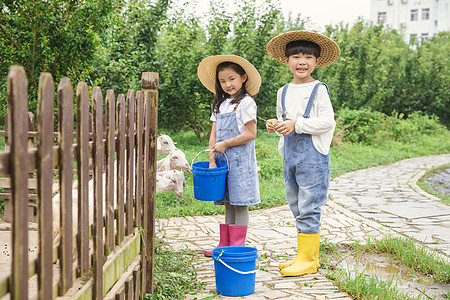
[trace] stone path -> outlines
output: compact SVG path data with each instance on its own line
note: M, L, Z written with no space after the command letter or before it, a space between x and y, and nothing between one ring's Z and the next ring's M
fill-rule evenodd
M426 193L417 186L416 181L422 177L426 170L437 166L450 163L450 154L444 155L408 159L389 165L376 167L357 171L345 174L333 180L330 186L330 192L332 200L355 212L364 217L375 221L400 233L423 242L428 246L450 256L450 207L440 203L438 198Z
M363 240L369 236L380 237L389 233L406 235L425 242L429 246L449 256L450 252L450 207L441 204L432 196L422 191L415 183L427 169L440 165L450 163L450 154L408 159L392 164L348 173L334 179L330 186L331 199L323 208L321 236L334 243L351 243L356 240ZM351 299L347 294L342 292L320 273L297 277L284 277L279 275L278 263L296 254L296 233L291 213L287 205L278 207L250 212L250 221L247 241L247 245L258 249L262 271L257 272L255 290L253 295L242 297L244 299ZM215 289L215 276L212 259L203 256L202 250L218 243L218 224L222 222L224 217L220 215L174 218L157 220L157 229L169 247L174 250L188 248L196 251L196 264L199 278L209 284L205 293L190 295L185 299L201 299L210 296ZM221 299L236 299L233 297L221 297Z

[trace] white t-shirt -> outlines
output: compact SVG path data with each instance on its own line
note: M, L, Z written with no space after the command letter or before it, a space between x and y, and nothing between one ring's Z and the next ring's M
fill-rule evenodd
M309 119L303 117L309 98L314 87L319 81L303 84L294 84L290 83L287 90L285 102L286 118L293 120L297 120L295 127L295 132L299 134L303 133L312 135L312 140L317 151L325 155L329 153L331 141L333 136L335 126L334 113L330 99L325 86L321 84L317 91L315 99L312 106ZM277 119L283 122L281 99L283 87L277 91ZM281 137L279 142L278 149L281 156L283 157L284 137Z
M257 107L255 102L253 98L247 95L240 102L236 110L236 114L237 124L240 134L241 133L245 132L245 124L252 120L256 120L257 111ZM219 110L220 114L231 112L233 111L236 104L231 104L232 99L228 98L220 105ZM217 120L215 113L212 113L210 120L214 122Z

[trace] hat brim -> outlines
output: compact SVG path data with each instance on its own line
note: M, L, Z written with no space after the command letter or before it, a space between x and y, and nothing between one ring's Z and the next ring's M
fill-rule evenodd
M239 56L233 55L219 55L215 56L209 56L202 60L198 67L198 76L202 84L209 90L215 94L216 71L217 67L220 63L226 62L230 62L235 63L239 65L243 68L246 73L248 78L245 85L247 93L252 96L258 93L261 83L261 78L259 73L253 65L245 59Z
M340 55L340 49L336 42L329 38L321 34L308 31L304 30L294 31L284 33L279 35L275 37L270 40L266 47L268 54L276 60L285 63L287 60L285 53L286 45L291 42L301 40L310 41L318 44L321 50L320 53L320 58L317 67L322 67L327 66L336 60Z

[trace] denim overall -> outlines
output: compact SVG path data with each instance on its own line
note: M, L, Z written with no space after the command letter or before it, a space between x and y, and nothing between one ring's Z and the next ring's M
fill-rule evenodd
M330 155L324 155L317 151L313 143L311 134L299 134L294 131L284 138L283 174L285 181L286 198L289 206L296 220L296 227L299 233L310 234L318 234L320 228L321 206L326 203L330 177ZM305 110L303 117L308 119L315 98L318 87L322 84L329 88L323 83L317 83L314 87ZM283 119L288 120L286 117L285 101L288 84L283 87L281 103L282 101Z
M225 152L228 159L228 167L227 180L224 199L219 201L215 201L215 204L223 204L228 201L231 205L251 205L260 203L259 184L256 163L255 142L253 140L248 143L227 148ZM216 114L216 141L217 143L237 136L241 134L237 126L236 111L239 102L231 113ZM224 154L216 153L216 161L227 162Z

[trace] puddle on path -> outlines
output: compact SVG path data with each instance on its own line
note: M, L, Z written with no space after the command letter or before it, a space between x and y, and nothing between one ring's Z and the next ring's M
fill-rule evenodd
M370 276L376 275L380 279L384 281L392 280L397 289L404 294L419 298L421 294L423 299L450 300L450 284L432 284L432 281L428 278L420 274L416 274L411 270L401 265L397 265L393 262L389 262L387 258L383 255L369 253L359 256L353 255L349 252L347 253L343 253L343 259L338 263L338 267L344 270L350 271L352 275L356 272L360 273L362 272Z
M431 177L425 180L426 183L434 190L439 192L443 194L450 195L450 168L448 168L443 171L435 174Z

